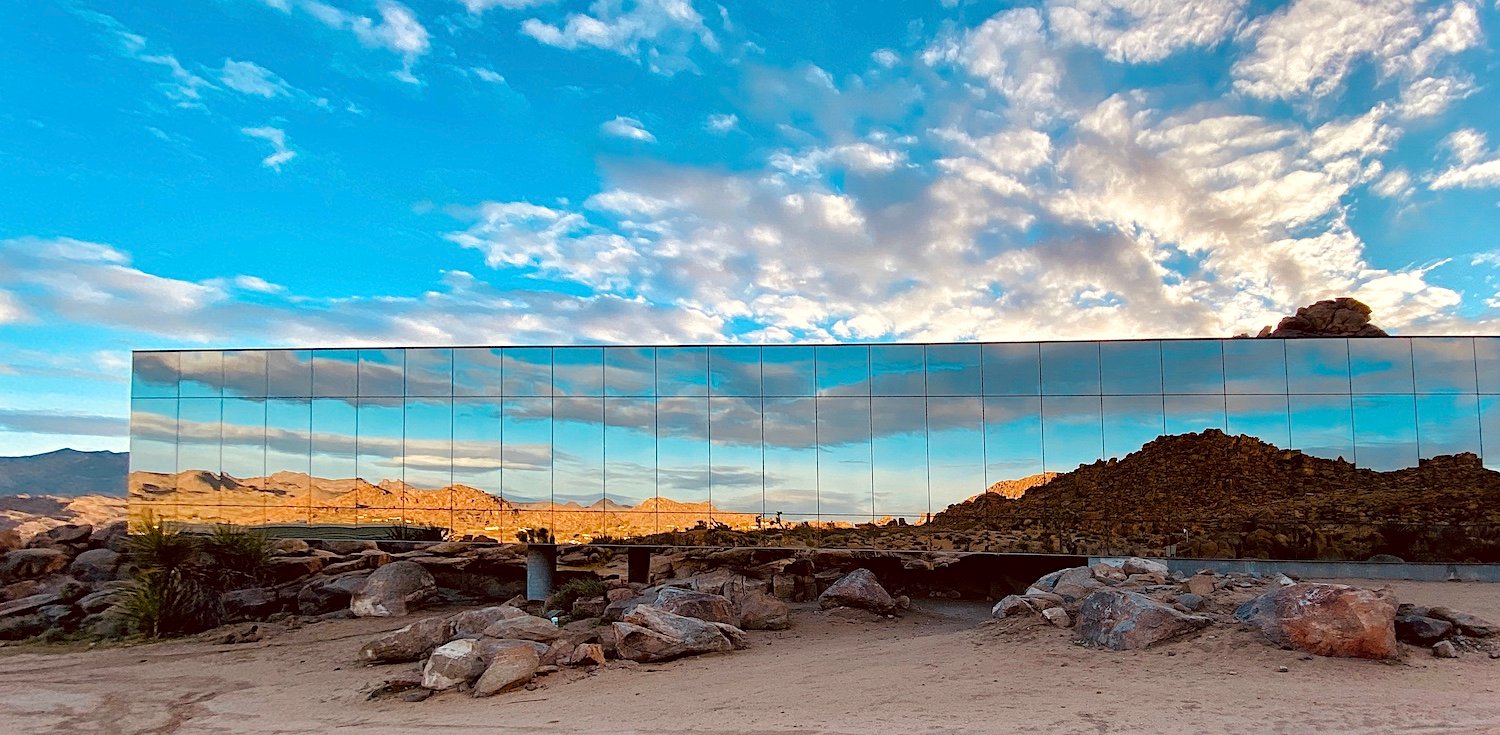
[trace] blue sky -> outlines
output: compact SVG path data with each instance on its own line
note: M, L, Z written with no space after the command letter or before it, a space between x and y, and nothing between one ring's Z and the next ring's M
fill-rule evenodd
M216 0L189 4L146 1L8 3L0 19L0 399L0 454L125 447L129 349L185 346L950 340L1224 335L1255 330L1304 303L1341 294L1361 297L1393 333L1494 333L1500 308L1500 116L1493 41L1500 5L1472 0L1089 0L831 4L506 0Z

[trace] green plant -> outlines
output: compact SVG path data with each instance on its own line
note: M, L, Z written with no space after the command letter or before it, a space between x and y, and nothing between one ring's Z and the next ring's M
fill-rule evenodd
M203 539L148 517L127 542L127 552L135 568L133 578L116 607L138 633L154 638L186 634L204 630L218 623L221 613L218 591L215 587L215 573L221 570L205 552Z
M386 533L387 540L410 541L445 541L449 530L441 526L429 525L411 526L404 523L390 527Z
M202 549L212 564L222 571L222 576L217 586L222 589L231 589L253 585L263 579L275 553L272 543L264 533L221 523L206 537L201 540Z
M589 576L571 579L558 588L547 600L546 607L555 610L570 611L577 600L604 596L607 592L603 582L596 577Z

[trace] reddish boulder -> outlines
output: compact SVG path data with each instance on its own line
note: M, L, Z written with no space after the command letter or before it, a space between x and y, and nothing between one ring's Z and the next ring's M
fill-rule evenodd
M1299 583L1273 589L1241 605L1235 612L1236 619L1256 626L1265 637L1275 644L1323 656L1379 659L1394 658L1398 653L1395 623L1397 604L1390 594L1345 585L1314 583Z

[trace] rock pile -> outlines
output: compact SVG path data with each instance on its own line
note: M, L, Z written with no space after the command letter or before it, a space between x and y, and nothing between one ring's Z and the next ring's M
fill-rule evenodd
M52 631L92 630L103 636L123 628L123 622L108 612L128 570L124 554L125 524L120 522L98 528L85 524L64 524L35 535L23 543L18 533L7 531L0 535L0 641L18 640Z
M1372 311L1369 306L1353 298L1341 297L1334 299L1319 301L1311 305L1299 308L1294 315L1283 318L1274 330L1267 325L1257 336L1263 338L1346 337L1385 337L1390 335L1370 322Z

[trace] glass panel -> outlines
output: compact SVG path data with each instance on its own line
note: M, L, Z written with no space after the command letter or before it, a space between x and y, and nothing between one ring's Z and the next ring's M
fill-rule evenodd
M1463 453L1479 454L1481 450L1479 416L1476 397L1472 395L1425 395L1416 397L1417 435L1421 458L1426 458Z
M171 503L176 489L175 477L177 460L177 421L178 401L174 398L136 398L131 401L129 473L128 491L132 501ZM173 393L177 387L174 379L172 386Z
M1489 469L1500 471L1500 397L1486 395L1479 398L1484 466ZM132 454L132 463L134 458Z
M1225 392L1232 394L1283 394L1287 392L1286 339L1233 339L1221 342L1224 351L1223 358L1225 369Z
M1415 384L1417 393L1476 393L1476 382L1474 340L1470 338L1416 338L1410 340L1413 356Z
M634 508L656 497L657 450L655 400L648 398L613 398L605 401L605 496L610 502Z
M1220 395L1225 391L1223 349L1222 342L1215 340L1186 340L1182 341L1165 341L1161 343L1164 392L1186 394L1211 394Z
M658 348L656 362L657 396L707 396L708 390L707 349L700 347L675 347L673 348Z
M655 385L655 349L648 347L606 347L603 354L606 395L613 396L645 397L654 395Z
M935 396L977 396L981 394L981 363L980 346L976 344L952 344L948 345L931 345L926 348L927 394Z
M177 463L178 480L176 502L200 505L218 503L221 466L221 432L222 400L215 398L190 398L179 401Z
M1124 395L1158 395L1163 391L1161 343L1157 342L1105 342L1100 344L1100 352L1103 392L1107 394Z
M516 398L504 402L502 410L503 464L504 497L510 502L550 508L552 497L552 399Z
M1388 396L1355 396L1353 400L1354 427L1356 446L1356 463L1362 467L1382 471L1396 470L1416 466L1418 462L1417 436L1414 398L1410 395Z
M1388 393L1412 393L1414 388L1412 366L1412 349L1408 340L1394 339L1349 339L1353 392L1357 394Z
M224 482L220 503L228 505L263 505L265 498L262 490L266 473L266 401L231 398L223 400L221 464Z
M1346 394L1350 393L1349 354L1347 339L1318 338L1286 340L1288 379L1291 392L1305 394Z
M869 347L861 345L815 346L815 360L818 396L869 396Z
M1288 400L1286 395L1244 396L1231 395L1226 398L1228 434L1233 435L1245 434L1284 449L1290 446Z
M759 515L765 512L762 451L763 421L759 398L741 398L721 397L710 400L710 427L711 494L714 509Z
M267 395L273 397L308 397L312 395L312 352L305 350L277 350L267 352Z
M266 480L267 506L268 522L307 523L307 509L312 503L313 491L309 475L311 469L310 402L306 399L285 399L266 401Z
M137 352L132 354L132 379L131 398L175 398L178 394L178 352Z
M553 352L551 348L528 347L513 347L502 349L502 376L503 394L507 396L549 396L553 395L552 384L552 364Z
M817 474L816 411L814 400L809 398L767 398L764 403L765 423L766 508L768 520L797 518L817 515ZM766 348L767 357L774 350Z
M501 396L501 348L463 348L454 350L454 368L453 372L454 396Z
M880 516L922 517L929 511L928 476L928 445L926 423L926 399L921 397L874 397L872 401L872 433L874 514Z
M813 348L809 346L797 346L784 345L764 347L762 351L762 371L765 396L811 396L815 392Z
M401 397L405 390L405 351L397 349L387 350L359 350L358 395L369 397Z
M1099 344L1094 342L1065 343L1049 343L1041 345L1042 388L1045 395L1098 395L1100 391L1100 377Z
M357 506L358 498L355 490L356 464L355 459L357 414L356 407L347 401L336 399L314 399L312 403L311 469L312 473L312 506L350 508Z
M1355 460L1352 418L1352 405L1350 396L1328 395L1297 395L1290 398L1290 448L1300 450L1307 454L1328 459L1343 459L1351 462Z
M923 345L887 344L870 346L871 368L871 390L874 395L885 396L926 396L925 351Z
M819 452L818 483L818 514L848 514L863 515L867 521L873 512L871 453L871 407L869 398L836 397L818 399L817 427Z
M501 402L495 399L473 398L456 398L453 407L453 490L451 496L455 532L484 535L506 543L513 540L520 513L503 500L503 477L501 457Z
M569 347L553 349L555 394L560 396L595 397L604 395L603 349L598 347Z
M1103 447L1101 401L1100 397L1076 396L1043 397L1043 440L1045 469L1049 472L1069 472L1084 464L1090 464L1102 458Z
M1484 337L1475 339L1474 344L1476 355L1476 368L1479 392L1491 394L1500 394L1500 337Z
M371 508L402 508L406 489L404 469L404 403L398 398L360 399L358 404L355 476L365 484L356 483L358 505Z
M658 492L661 497L682 503L706 503L709 499L709 425L708 402L707 398L659 398L658 403Z
M557 398L554 407L554 497L559 510L570 509L602 511L605 495L604 456L604 402L602 398ZM595 519L591 534L597 534L599 519Z
M1165 421L1163 399L1160 395L1152 396L1105 396L1103 400L1103 420L1104 454L1106 458L1121 458L1137 451L1147 443L1161 436L1165 431Z
M317 350L312 353L312 373L313 395L319 397L352 397L357 395L358 383L358 352L354 350Z
M605 520L603 510L587 510L568 503L558 505L553 515L553 525L554 537L561 543L587 543L601 534Z
M219 351L187 351L179 354L180 376L179 395L183 397L221 397L223 386L223 354Z
M984 391L986 395L1039 395L1041 380L1040 363L1040 346L1033 343L1014 344L984 344L981 349L982 354Z
M1227 430L1225 411L1225 397L1221 395L1165 395L1164 399L1165 417L1165 434L1172 435L1201 432L1207 429Z
M981 397L977 397L929 398L927 409L931 509L934 514L941 512L952 504L985 492L985 432Z
M1043 473L1041 400L1037 397L991 397L984 400L986 475L987 487L1003 482L1023 480Z
M267 353L263 351L241 350L223 353L224 394L228 397L241 397L262 398L267 396Z
M447 397L453 396L454 384L454 350L445 348L417 348L400 351L405 355L406 371L406 396Z
M737 347L714 347L709 349L710 391L714 396L723 396L757 397L762 394L760 368L760 347L749 346Z
M407 493L399 507L407 508L446 509L452 505L449 489L454 483L453 403L451 399L436 397L408 399L405 403L403 451L401 457ZM361 423L361 437L366 429Z

